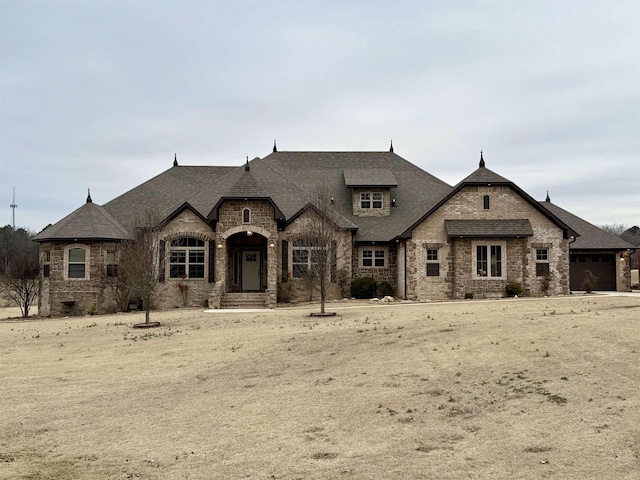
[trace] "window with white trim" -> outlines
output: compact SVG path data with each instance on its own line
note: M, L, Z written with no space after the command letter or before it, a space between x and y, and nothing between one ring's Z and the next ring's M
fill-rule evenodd
M311 245L311 242L303 239L298 239L293 242L292 255L292 276L295 278L304 278L310 270L317 266L320 260L320 252L325 249Z
M199 239L190 237L181 237L171 241L169 266L170 270L170 278L189 278L200 279L205 278L205 242Z
M545 277L543 276L549 275L549 258L548 253L549 253L547 248L537 248L536 251L536 276L540 276Z
M501 278L503 275L502 245L476 245L475 257L476 271L476 276L486 278Z
M439 253L437 248L427 248L426 253L426 276L440 276L438 252Z
M360 192L360 207L363 209L382 209L383 203L383 194L380 192Z
M68 278L73 279L84 279L86 275L86 250L83 248L72 248L68 250L68 267L67 265Z
M361 252L361 267L385 267L386 263L386 249L362 249Z

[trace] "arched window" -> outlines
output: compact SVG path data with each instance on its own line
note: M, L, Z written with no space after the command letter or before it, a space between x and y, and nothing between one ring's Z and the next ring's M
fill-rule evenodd
M485 195L483 198L483 209L489 209L490 207L490 200L488 195Z
M251 219L250 210L249 208L245 208L244 210L243 208L243 220L242 218L243 223L250 223Z
M205 242L199 239L188 237L181 237L171 241L170 252L170 278L205 278Z
M68 278L85 278L86 272L86 252L84 248L71 248L68 252Z

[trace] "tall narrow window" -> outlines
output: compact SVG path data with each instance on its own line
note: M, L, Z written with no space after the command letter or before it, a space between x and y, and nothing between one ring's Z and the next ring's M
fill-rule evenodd
M476 245L476 277L502 277L502 246L498 245Z
M372 193L373 202L372 203L372 207L375 209L381 209L382 207L382 197L383 199L382 193L377 192L379 193Z
M367 209L371 208L371 194L368 192L362 192L360 195L361 204L361 208L363 209Z
M439 276L440 274L439 270L438 249L427 249L426 254L427 261L426 270L426 276Z
M43 269L42 273L45 278L50 276L50 268L51 254L50 250L45 250L44 252L44 256Z
M68 278L85 278L86 256L85 249L81 248L71 248L68 253Z
M244 209L243 210L243 223L250 223L250 209L246 208Z
M483 198L483 209L488 210L490 207L490 197L487 195L486 194Z
M106 256L106 273L108 277L114 277L118 275L117 270L118 267L117 262L117 254L115 250L108 250Z
M541 249L536 249L536 276L545 276L549 274L549 266L548 253L548 249L545 248Z

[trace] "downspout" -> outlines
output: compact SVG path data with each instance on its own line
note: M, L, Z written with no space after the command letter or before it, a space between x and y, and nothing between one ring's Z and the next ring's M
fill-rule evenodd
M408 291L407 284L407 242L405 239L404 246L404 253L403 258L404 256L404 300L407 300L407 289Z

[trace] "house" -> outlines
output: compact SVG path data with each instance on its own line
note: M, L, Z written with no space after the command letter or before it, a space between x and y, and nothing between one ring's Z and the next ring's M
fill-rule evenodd
M349 285L354 278L370 277L402 299L423 300L502 297L507 283L519 284L525 295L566 294L579 287L581 255L586 255L589 267L616 258L612 284L610 270L599 270L603 288L629 290L629 244L601 235L605 233L547 201L538 202L513 183L487 168L482 153L478 168L453 188L392 151L375 152L280 152L274 144L273 152L263 158L255 158L239 167L180 166L176 158L169 169L100 207L88 195L86 204L34 237L40 243L43 283L40 305L41 314L83 314L91 304L100 312L115 310L114 296L106 286L106 279L117 274L118 252L122 241L130 238L139 219L151 208L162 221L155 234L158 247L157 273L162 291L157 307L171 307L185 304L219 307L247 305L275 306L279 299L306 300L312 293L304 274L313 266L317 253L303 235L313 217L322 213L312 207L313 194L322 183L332 198L333 260L328 292L330 299L348 295Z

